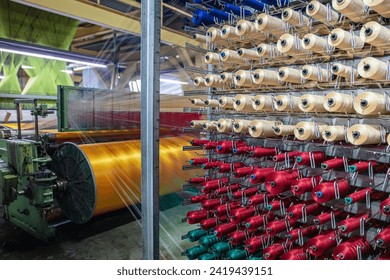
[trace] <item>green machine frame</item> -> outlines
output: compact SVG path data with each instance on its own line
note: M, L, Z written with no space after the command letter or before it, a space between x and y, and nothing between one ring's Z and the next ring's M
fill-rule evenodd
M73 86L58 86L58 90L57 103L58 111L57 115L58 119L58 132L78 131L108 129L122 129L113 124L115 116L111 115L110 125L104 127L100 127L96 119L100 111L109 109L110 113L116 111L118 104L128 101L129 105L133 99L139 97L134 97L136 93L132 93L124 90L115 90L77 87ZM81 113L85 113L89 115L91 119L91 123L84 124L82 119L76 116ZM89 108L83 108L79 103L84 103ZM104 106L100 101L104 98ZM126 111L130 110L132 108L128 107ZM73 124L77 122L77 126Z
M49 217L53 211L54 198L53 194L56 183L57 178L54 173L45 168L51 159L48 157L39 157L39 147L40 143L35 141L15 139L17 140L0 140L0 202L3 206L4 216L7 220L31 234L39 239L46 240L54 236L55 232L55 228L50 226L49 221Z

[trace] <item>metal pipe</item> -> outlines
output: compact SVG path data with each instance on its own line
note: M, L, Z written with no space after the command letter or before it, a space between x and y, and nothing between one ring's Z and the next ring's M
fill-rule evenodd
M160 84L159 80L160 72L160 48L161 26L161 0L146 0L141 2L141 22L142 26L141 47L141 146L142 144L141 153L142 179L141 183L142 189L141 195L142 225L143 259L150 260L155 259L159 259L159 125L159 116Z
M35 98L33 102L34 108L33 107L34 117L34 123L35 123L34 127L35 141L39 142L39 128L38 113L36 112L38 104L37 106L37 101Z
M21 129L21 121L23 116L20 104L23 103L23 104L27 103L29 104L33 104L34 108L34 111L37 107L37 99L30 99L17 98L19 99L14 99L14 103L16 106L17 121L18 131L18 139L20 139L22 138ZM39 138L38 127L38 117L39 116L35 115L35 126L34 124L35 130L35 140L38 141L37 138Z
M20 103L16 103L16 107L17 121L18 133L18 137L16 138L21 139L21 116Z

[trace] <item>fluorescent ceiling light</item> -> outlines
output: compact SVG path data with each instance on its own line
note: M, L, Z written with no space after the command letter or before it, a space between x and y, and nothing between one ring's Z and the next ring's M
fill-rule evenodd
M80 66L82 67L77 67L73 68L74 73L75 72L85 70L95 68L91 66Z
M73 71L71 70L61 70L61 72L68 73L69 74L73 74Z
M129 85L130 91L135 92L140 92L141 86L141 81L139 80L132 80L134 81L129 81Z
M178 80L174 80L162 78L160 78L161 83L162 82L174 84L178 84L183 85L188 84L188 82L183 82Z
M14 50L10 49L0 48L0 52L5 52L22 55L40 58L47 59L62 61L66 62L75 63L83 65L93 66L94 67L105 68L108 66L101 64L88 62L77 60L76 60L49 55L40 54L28 52Z
M67 62L87 66L103 68L107 68L108 61L104 60L78 53L51 48L43 46L36 45L10 40L4 39L0 39L0 52L4 52L22 55L40 58Z
M35 69L35 67L27 65L22 65L21 68L24 69Z
M141 80L137 79L137 80L130 81L129 84L130 90L135 91L139 91L141 88ZM176 80L168 79L164 78L160 78L160 81L166 83L173 84L182 85L189 84L186 82L184 82Z

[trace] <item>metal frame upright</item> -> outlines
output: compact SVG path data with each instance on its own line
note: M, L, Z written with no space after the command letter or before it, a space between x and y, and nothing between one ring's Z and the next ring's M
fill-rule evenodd
M143 0L141 8L141 22L142 26L141 41L141 146L142 178L142 191L141 195L143 258L147 260L159 259L159 140L160 82L160 48L161 26L161 0Z

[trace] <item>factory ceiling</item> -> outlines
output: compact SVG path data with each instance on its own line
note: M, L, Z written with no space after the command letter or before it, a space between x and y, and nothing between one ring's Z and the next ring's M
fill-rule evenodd
M133 63L139 61L140 57L141 9L141 5L140 1L130 0L71 0L63 1L41 0L9 0L11 1L31 7L72 18L80 21L79 25L70 48L71 51L97 57L111 61L116 65L119 65L119 71L124 71ZM195 62L194 59L195 55L185 49L186 43L197 44L189 35L184 32L184 27L190 23L191 19L191 14L186 11L185 5L186 1L180 0L164 0L162 3L161 57L165 58L166 64L162 63L162 70L173 71L183 71L183 65L187 65L194 66ZM76 74L72 78L74 79L78 78ZM135 69L139 70L139 65ZM108 76L111 74L103 73ZM168 60L171 55L172 59Z
M92 54L103 49L106 51L108 47L113 41L113 34L115 30L118 34L118 42L122 45L139 45L139 35L141 31L140 14L140 2L129 0L72 0L62 1L40 0L11 0L15 2L80 20L81 22L88 23L79 25L81 29L76 35L73 50L79 49L87 53ZM184 11L183 1L171 0L164 2L162 12L162 22L161 39L163 43L176 46L184 47L187 42L191 43L195 43L191 37L184 33L184 24L190 20L190 14Z

